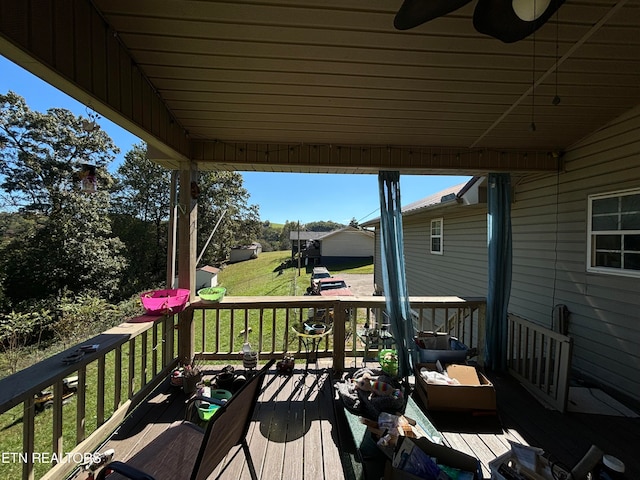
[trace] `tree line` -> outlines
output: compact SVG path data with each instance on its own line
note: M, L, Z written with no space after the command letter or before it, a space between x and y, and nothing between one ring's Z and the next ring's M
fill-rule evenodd
M112 317L118 320L138 307L137 294L144 290L163 286L166 281L171 172L149 160L145 143L138 144L125 154L123 161L112 174L109 169L119 151L108 134L99 127L92 116L82 118L63 108L52 108L43 113L31 110L21 96L9 91L0 97L0 338L3 348L37 344L55 339L65 342L84 332L104 330ZM240 174L233 172L199 172L198 246L204 245L215 225L220 222L199 264L219 264L226 259L232 246L256 241L262 232L258 206L249 204L249 197Z
M123 318L141 313L139 292L165 286L169 227L171 172L148 159L146 143L135 144L124 156L123 162L112 172L110 168L120 151L108 134L95 122L97 115L77 116L64 108L52 108L44 112L32 111L21 96L10 92L0 96L0 345L5 353L0 360L0 371L17 371L27 351L36 352L52 345L64 347L121 322ZM314 222L303 225L288 221L278 228L260 220L259 207L251 204L241 175L235 172L213 171L198 173L198 249L207 245L199 265L223 265L232 247L258 241L266 251L291 249L290 232L295 230L330 231L345 226L334 222Z

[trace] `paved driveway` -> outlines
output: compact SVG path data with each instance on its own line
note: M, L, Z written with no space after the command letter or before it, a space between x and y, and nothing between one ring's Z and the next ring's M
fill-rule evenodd
M354 295L363 296L369 296L373 295L374 291L373 274L350 274L336 273L335 275L344 279Z

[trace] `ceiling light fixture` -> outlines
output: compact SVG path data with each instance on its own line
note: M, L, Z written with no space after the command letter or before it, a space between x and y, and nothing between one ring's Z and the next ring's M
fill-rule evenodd
M494 37L506 43L511 43L524 39L545 24L564 2L564 0L513 0L479 0L475 8L473 20L474 27L481 33ZM394 27L399 30L407 30L454 11L467 4L471 0L404 0L394 19Z

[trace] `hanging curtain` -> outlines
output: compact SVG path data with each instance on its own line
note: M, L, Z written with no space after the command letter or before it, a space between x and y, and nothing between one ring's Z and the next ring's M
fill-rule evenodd
M398 353L398 373L400 377L405 378L411 373L412 366L415 362L416 349L414 339L414 331L406 282L403 243L403 235L399 179L401 175L396 171L380 171L379 176L379 186L381 217L381 258L383 277L383 286L386 299L386 308L390 321L391 332L396 342Z
M507 367L507 337L508 333L507 312L511 288L512 264L511 198L511 188L510 175L491 173L488 177L488 286L486 316L486 327L485 360L486 366L497 371L505 371Z

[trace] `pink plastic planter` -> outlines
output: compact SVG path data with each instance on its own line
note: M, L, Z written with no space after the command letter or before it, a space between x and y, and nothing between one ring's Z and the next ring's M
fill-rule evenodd
M155 315L173 314L181 312L185 307L190 295L189 289L164 289L145 292L140 295L143 306L148 314Z

